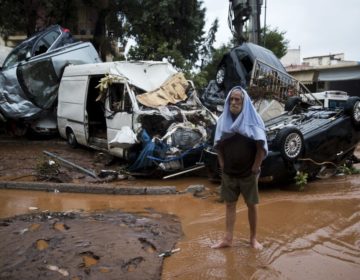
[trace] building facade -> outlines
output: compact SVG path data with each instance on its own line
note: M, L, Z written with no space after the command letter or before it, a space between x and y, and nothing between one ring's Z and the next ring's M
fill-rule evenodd
M303 63L299 65L289 64L285 66L289 74L293 76L298 80L307 86L310 91L315 92L330 90L340 90L348 92L349 95L360 96L360 62L354 61L345 61L343 52L338 54L333 54L303 58Z

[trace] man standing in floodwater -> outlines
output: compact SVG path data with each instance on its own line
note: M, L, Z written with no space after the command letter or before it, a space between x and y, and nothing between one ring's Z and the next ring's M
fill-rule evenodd
M223 113L219 118L217 125L214 144L218 154L219 165L222 171L221 196L226 204L226 232L224 238L219 242L211 247L215 249L232 246L233 237L233 233L236 217L236 206L238 198L242 193L248 209L248 217L250 229L250 244L253 248L262 249L262 245L258 242L256 237L257 223L257 205L259 202L258 185L261 163L266 156L268 151L264 124L261 118L255 109L250 99L245 90L240 87L234 87L229 93L226 99Z

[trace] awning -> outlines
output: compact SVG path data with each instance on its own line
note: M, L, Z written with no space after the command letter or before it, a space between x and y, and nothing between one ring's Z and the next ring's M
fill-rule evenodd
M360 67L355 67L357 68L339 68L331 70L323 71L320 72L318 77L318 81L338 81L351 80L355 80L360 79Z
M315 71L307 71L305 72L295 72L291 73L292 76L299 81L304 84L312 84L314 81Z

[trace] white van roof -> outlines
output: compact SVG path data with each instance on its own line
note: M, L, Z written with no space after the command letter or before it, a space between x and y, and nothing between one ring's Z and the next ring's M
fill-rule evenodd
M70 65L66 67L64 72L63 77L82 76L89 76L110 74L125 78L129 83L145 91L151 91L158 88L167 80L172 76L177 73L176 69L168 62L152 61L137 61L135 62L121 61L111 62L89 64L77 65Z

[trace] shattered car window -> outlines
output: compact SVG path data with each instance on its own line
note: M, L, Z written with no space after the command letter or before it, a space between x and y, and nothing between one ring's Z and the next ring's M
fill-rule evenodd
M115 112L121 112L119 111L127 112L131 112L132 105L125 85L121 83L115 83L117 84L112 84L109 89L110 91L109 95L110 101L109 99L110 105L110 109Z
M50 47L56 40L59 37L60 33L61 32L55 31L51 31L42 38L34 47L34 55L38 55L46 52Z
M21 44L10 53L5 61L4 61L3 65L3 69L5 69L17 64L18 63L26 59L28 54L29 56L31 53L32 46L35 41L36 38L31 39L33 40L25 41L25 42Z

